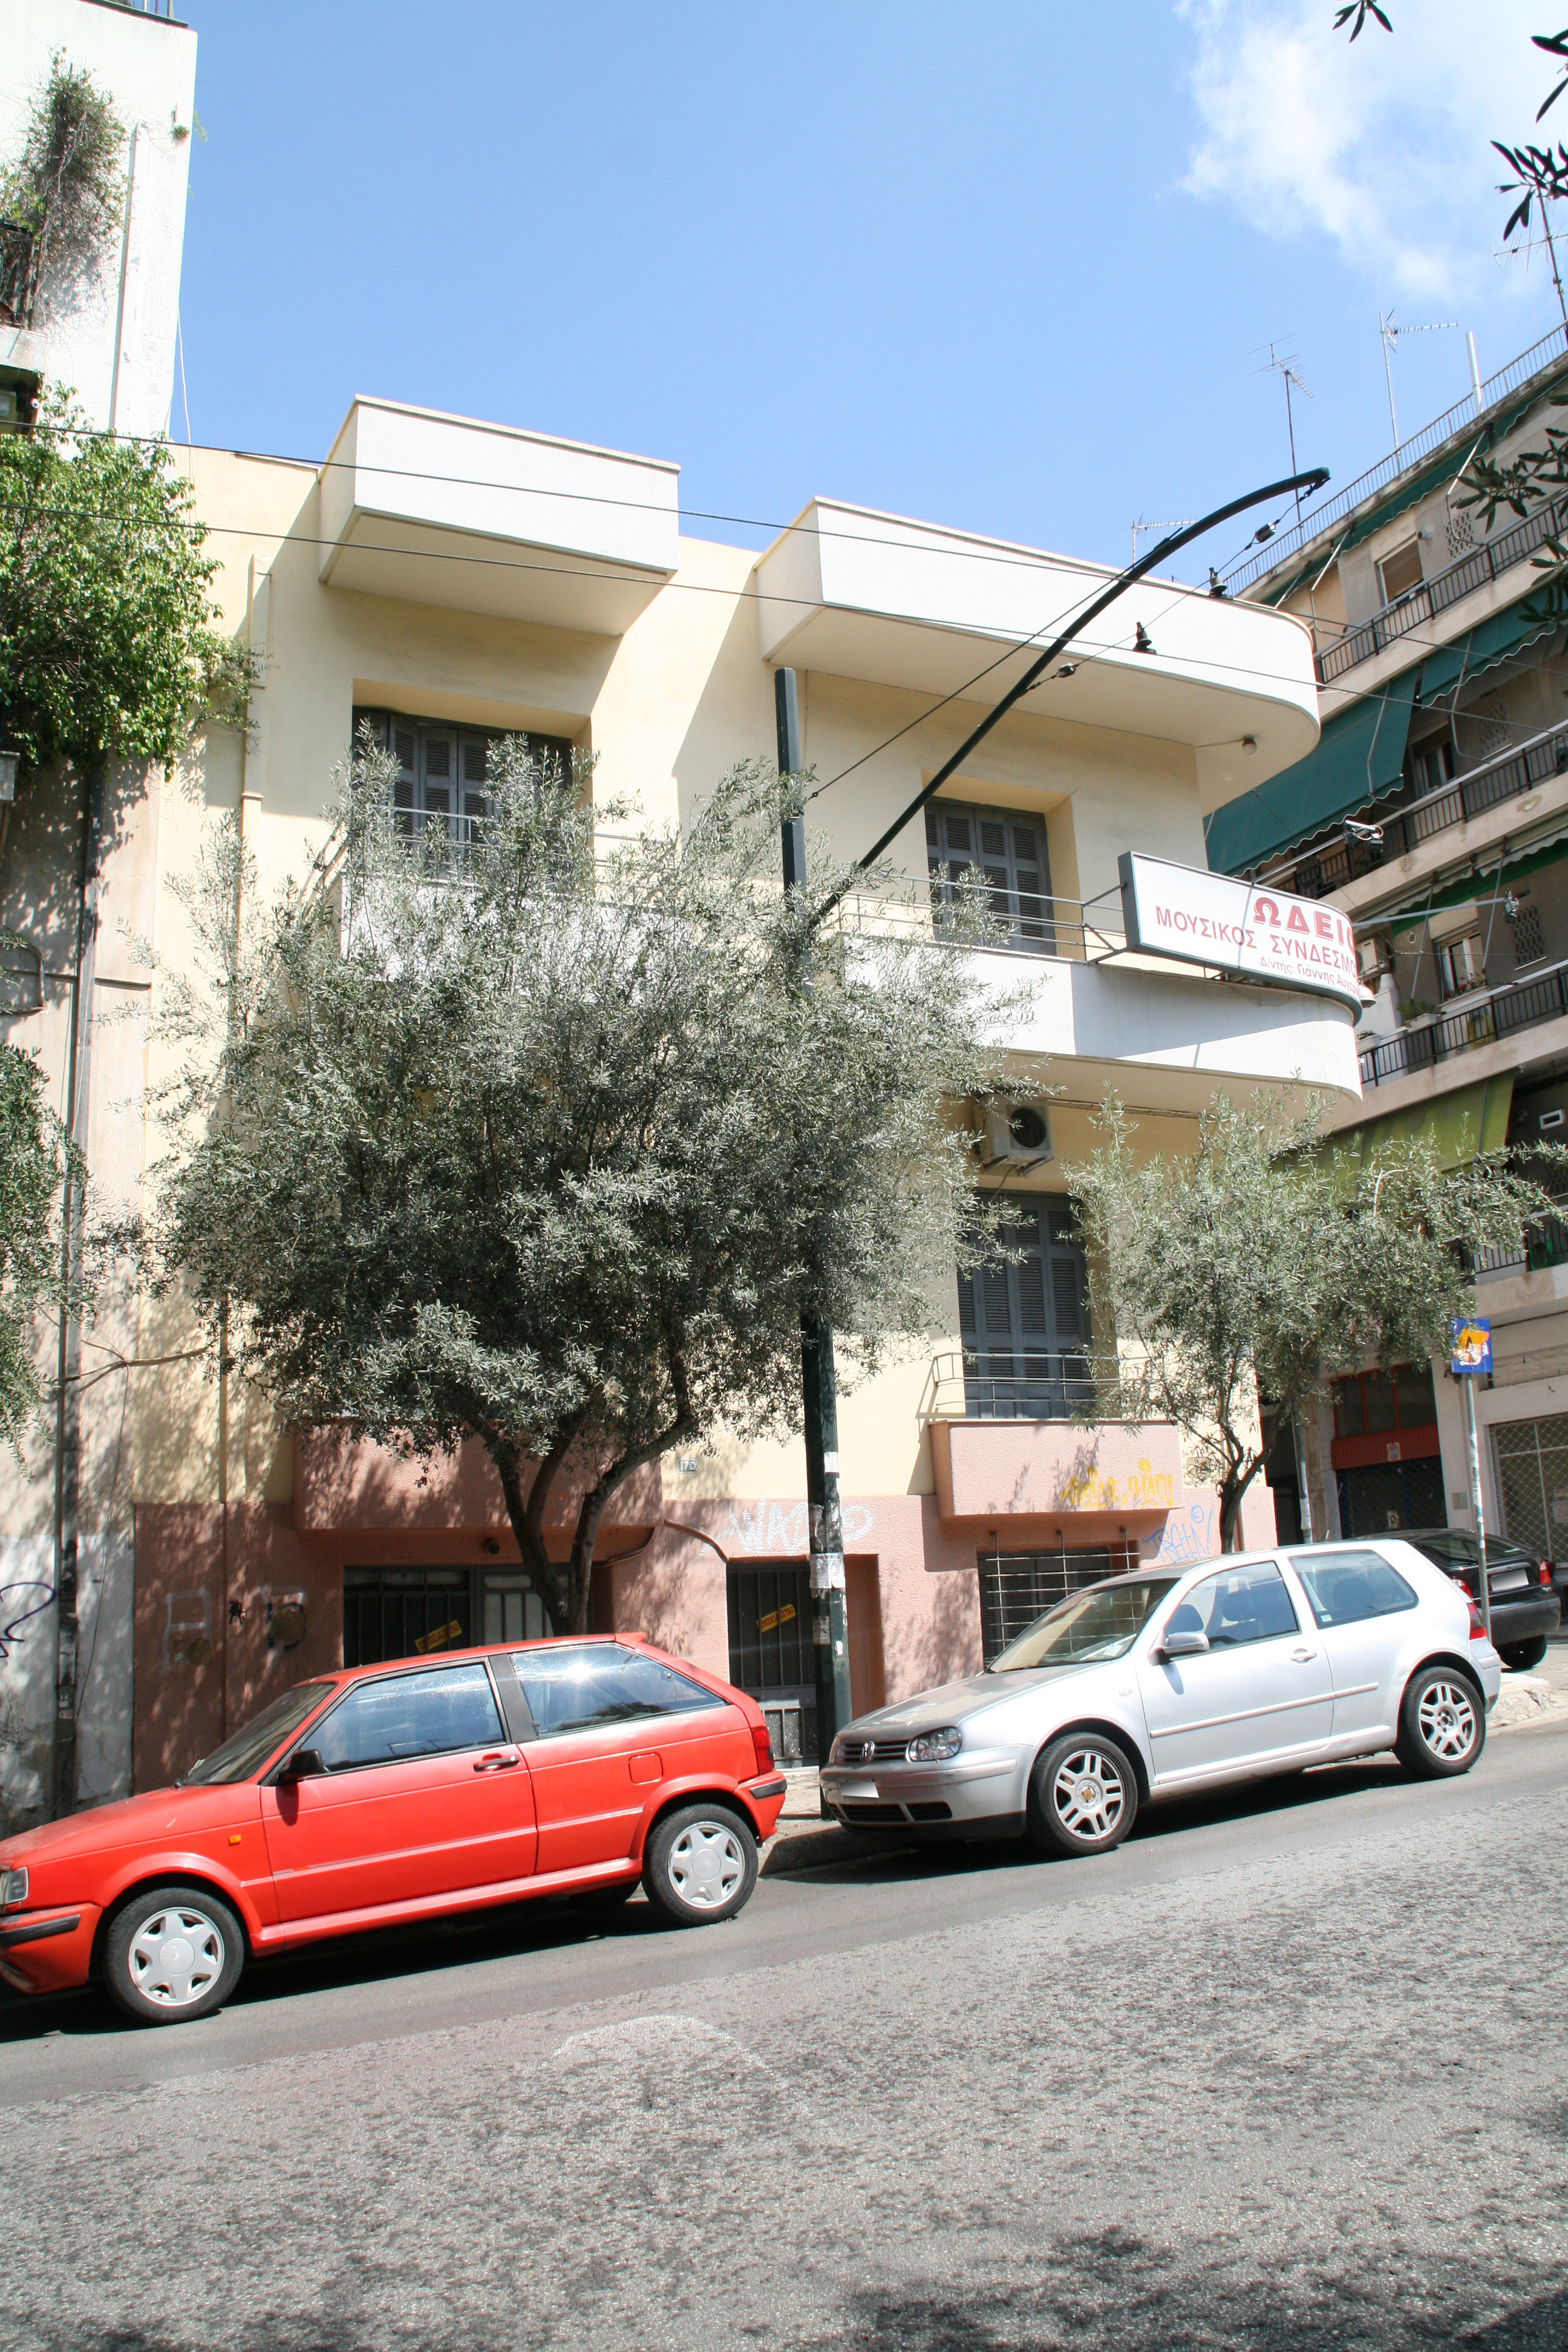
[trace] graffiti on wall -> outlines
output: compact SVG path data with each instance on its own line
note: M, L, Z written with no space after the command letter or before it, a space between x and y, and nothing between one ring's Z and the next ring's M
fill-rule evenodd
M1119 1483L1115 1476L1098 1477L1091 1467L1068 1474L1059 1481L1054 1501L1056 1508L1069 1510L1097 1510L1170 1508L1174 1499L1174 1481L1172 1473L1155 1470L1148 1459L1142 1457L1136 1469Z
M806 1555L809 1549L808 1507L804 1501L786 1507L778 1502L758 1504L753 1511L741 1505L731 1505L728 1526L722 1532L724 1548L728 1553L754 1556ZM875 1527L875 1513L866 1505L847 1505L842 1511L844 1549L849 1550L865 1542Z
M40 1616L49 1609L56 1598L56 1589L50 1584L32 1580L0 1586L0 1662L6 1660L26 1637L29 1622Z
M171 1593L165 1596L166 1619L163 1635L164 1658L167 1664L182 1663L196 1666L206 1666L213 1657L211 1596L204 1590Z
M1215 1558L1217 1548L1214 1538L1214 1508L1210 1506L1194 1502L1185 1515L1174 1515L1162 1530L1141 1540L1140 1556L1142 1565L1187 1566Z

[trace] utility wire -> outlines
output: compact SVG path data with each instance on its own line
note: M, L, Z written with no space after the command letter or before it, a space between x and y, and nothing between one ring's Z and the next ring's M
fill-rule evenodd
M831 529L795 518L783 520L640 500L478 477L454 476L427 469L361 463L358 459L305 459L275 453L229 449L220 445L185 445L186 455L230 456L247 462L282 465L321 475L331 470L359 471L378 478L427 482L451 488L469 488L667 517L673 513L678 520L712 520L773 533L775 538L792 534L859 545L888 547L905 554L942 556L1032 571L1043 560L1114 578L1116 567L1091 559L1030 551L1013 541L967 546L922 546L900 536ZM120 445L179 447L163 435L135 435L100 431L73 432L68 426L35 425L31 431L73 440L110 440ZM905 527L972 541L980 535L959 528L910 520ZM619 453L596 451L631 464L648 462Z

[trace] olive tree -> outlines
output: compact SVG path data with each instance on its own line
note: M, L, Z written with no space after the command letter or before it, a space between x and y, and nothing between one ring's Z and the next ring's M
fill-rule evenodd
M477 1438L493 1461L526 1574L557 1632L585 1627L596 1533L610 1496L636 1467L716 1431L777 1429L798 1418L803 1315L837 1327L847 1378L930 1330L932 1273L983 1245L966 1132L950 1107L1000 1076L990 1036L1009 1011L979 996L972 961L908 923L873 938L816 933L814 899L778 886L779 820L789 783L753 765L726 775L685 831L596 832L586 772L542 769L517 738L491 752L488 816L459 849L443 829L406 835L392 807L393 765L364 740L342 775L328 850L237 953L237 843L223 834L185 897L206 955L205 981L166 992L164 1032L180 1042L178 1074L163 1108L177 1135L160 1171L153 1239L163 1268L238 1366L296 1423L330 1423L421 1456ZM568 1560L552 1559L544 1538L552 1506L568 1487L578 1494ZM845 877L820 856L823 897Z
M1322 1393L1328 1378L1373 1360L1390 1365L1446 1352L1449 1319L1471 1307L1469 1266L1488 1249L1522 1254L1529 1231L1555 1206L1542 1187L1515 1171L1506 1151L1445 1168L1428 1140L1373 1141L1363 1154L1322 1138L1324 1105L1313 1099L1294 1111L1258 1097L1242 1107L1222 1093L1209 1104L1190 1158L1142 1153L1122 1105L1110 1097L1097 1120L1104 1139L1087 1161L1067 1171L1089 1252L1094 1328L1109 1336L1099 1355L1096 1413L1134 1421L1170 1420L1183 1432L1191 1475L1217 1488L1223 1549L1237 1549L1242 1498L1263 1465L1259 1394L1293 1420Z

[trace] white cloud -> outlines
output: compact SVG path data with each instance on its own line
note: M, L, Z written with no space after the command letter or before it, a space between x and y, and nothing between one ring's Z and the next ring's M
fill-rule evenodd
M1536 132L1533 115L1551 85L1551 61L1531 47L1530 35L1556 26L1536 0L1386 0L1393 35L1371 20L1353 45L1332 26L1333 0L1177 0L1196 43L1189 81L1202 130L1182 184L1195 196L1226 200L1272 235L1326 232L1366 275L1391 294L1447 299L1494 269L1490 256L1508 210L1496 187L1506 170L1489 142L1568 135L1568 93Z

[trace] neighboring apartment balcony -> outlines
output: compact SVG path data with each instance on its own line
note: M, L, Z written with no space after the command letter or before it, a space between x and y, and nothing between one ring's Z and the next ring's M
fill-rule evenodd
M1362 1087L1373 1088L1393 1079L1429 1070L1458 1056L1568 1015L1568 961L1494 990L1478 990L1456 998L1441 1013L1412 1024L1360 1055Z
M674 573L679 558L677 466L362 396L352 406L321 472L321 580L337 588L612 637L622 635Z
M1429 625L1478 589L1500 577L1568 527L1567 499L1544 507L1501 532L1492 534L1459 560L1398 597L1315 656L1316 674L1321 684L1327 685L1378 654L1407 634Z
M1381 831L1382 842L1342 841L1303 852L1259 878L1314 900L1334 894L1447 834L1568 773L1568 725L1567 721L1482 764L1403 807L1388 811L1373 803L1363 815ZM1538 814L1532 808L1521 813L1527 817Z
M1568 1264L1568 1218L1552 1213L1542 1218L1526 1236L1525 1248L1517 1252L1497 1250L1482 1253L1476 1260L1474 1270L1477 1279L1521 1272L1539 1272ZM1568 1189L1559 1178L1545 1188L1568 1210Z
M1329 540L1340 523L1351 521L1360 509L1369 510L1397 479L1420 468L1447 443L1477 432L1490 410L1512 400L1537 376L1543 376L1564 359L1564 330L1558 326L1483 383L1478 390L1400 442L1394 451L1308 511L1298 524L1271 535L1266 544L1226 574L1230 592L1237 596L1287 567L1294 557L1308 555L1315 541Z

